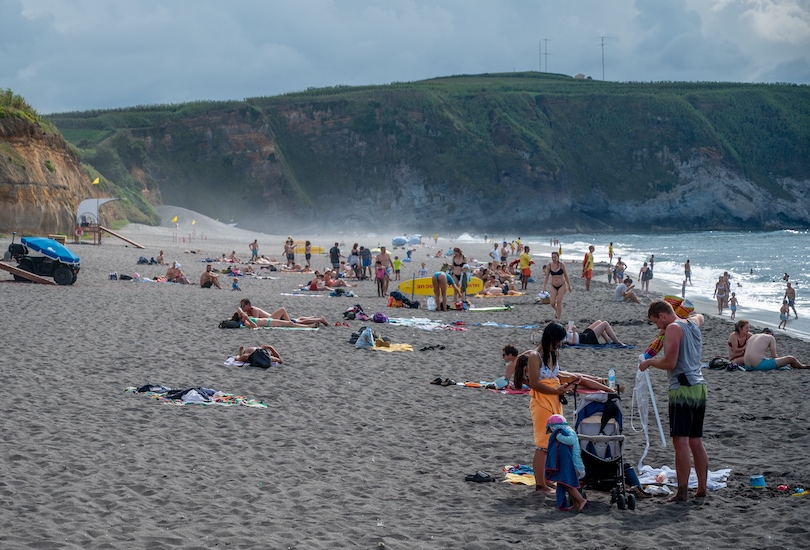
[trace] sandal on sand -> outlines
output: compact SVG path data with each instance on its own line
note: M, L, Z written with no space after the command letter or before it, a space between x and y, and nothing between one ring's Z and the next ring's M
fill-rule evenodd
M436 385L440 385L442 384L442 380L439 376L429 383L432 384Z
M433 350L435 349L434 346L426 346L421 348L420 347L420 351L424 351Z
M465 476L465 481L480 482L494 482L495 478L489 474L484 471L478 471L474 474L469 474Z

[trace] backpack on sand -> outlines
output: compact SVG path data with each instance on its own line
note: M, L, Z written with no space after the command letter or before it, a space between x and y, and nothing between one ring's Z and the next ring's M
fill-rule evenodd
M248 359L248 363L252 366L261 368L266 369L272 366L272 358L269 352L266 349L260 348L252 352Z

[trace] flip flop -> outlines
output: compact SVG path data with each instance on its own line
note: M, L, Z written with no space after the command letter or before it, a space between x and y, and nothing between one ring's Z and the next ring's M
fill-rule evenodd
M442 380L439 376L429 383L432 384L436 385L440 385L442 384Z
M495 478L489 474L484 471L478 471L474 474L469 474L465 476L465 481L480 482L494 482Z
M420 351L423 351L434 350L434 347L432 346L426 346L421 348L420 347Z

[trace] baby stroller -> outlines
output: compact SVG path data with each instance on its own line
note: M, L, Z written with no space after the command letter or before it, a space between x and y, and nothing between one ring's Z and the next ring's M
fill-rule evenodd
M625 473L625 465L623 459L623 450L625 438L622 434L623 426L623 416L620 395L605 392L583 393L579 394L575 393L575 417L575 429L580 443L582 460L585 467L585 475L582 481L584 487L611 492L611 505L615 502L620 510L629 509L634 511L636 502L634 494L626 492Z

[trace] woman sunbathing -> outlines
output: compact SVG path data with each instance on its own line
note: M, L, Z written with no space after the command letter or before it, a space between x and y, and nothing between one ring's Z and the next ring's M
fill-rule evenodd
M324 272L324 286L333 289L339 287L354 287L358 285L349 285L344 279L337 278L332 278L332 273L329 269Z
M248 362L250 355L258 349L264 349L268 351L273 362L281 365L283 362L280 355L274 347L270 345L264 345L256 347L247 347L247 348L240 346L237 354L233 359L240 362Z
M749 322L745 320L738 320L734 326L734 330L729 337L728 342L729 359L732 364L740 365L744 365L744 360L746 345L751 336L749 332L750 329Z
M601 344L600 337L604 339L606 343L611 343L622 344L617 337L612 327L607 321L597 320L586 328L582 333L578 333L575 325L572 325L571 331L566 334L565 344L575 345L579 344L596 345Z
M190 282L186 276L180 269L180 265L178 262L174 262L167 270L165 276L168 282L174 282L182 284L190 284Z
M324 318L304 317L296 319L286 320L267 318L258 318L249 316L239 307L237 311L233 316L232 320L241 322L245 326L249 328L270 327L305 328L317 328L322 324L328 327L328 323Z

